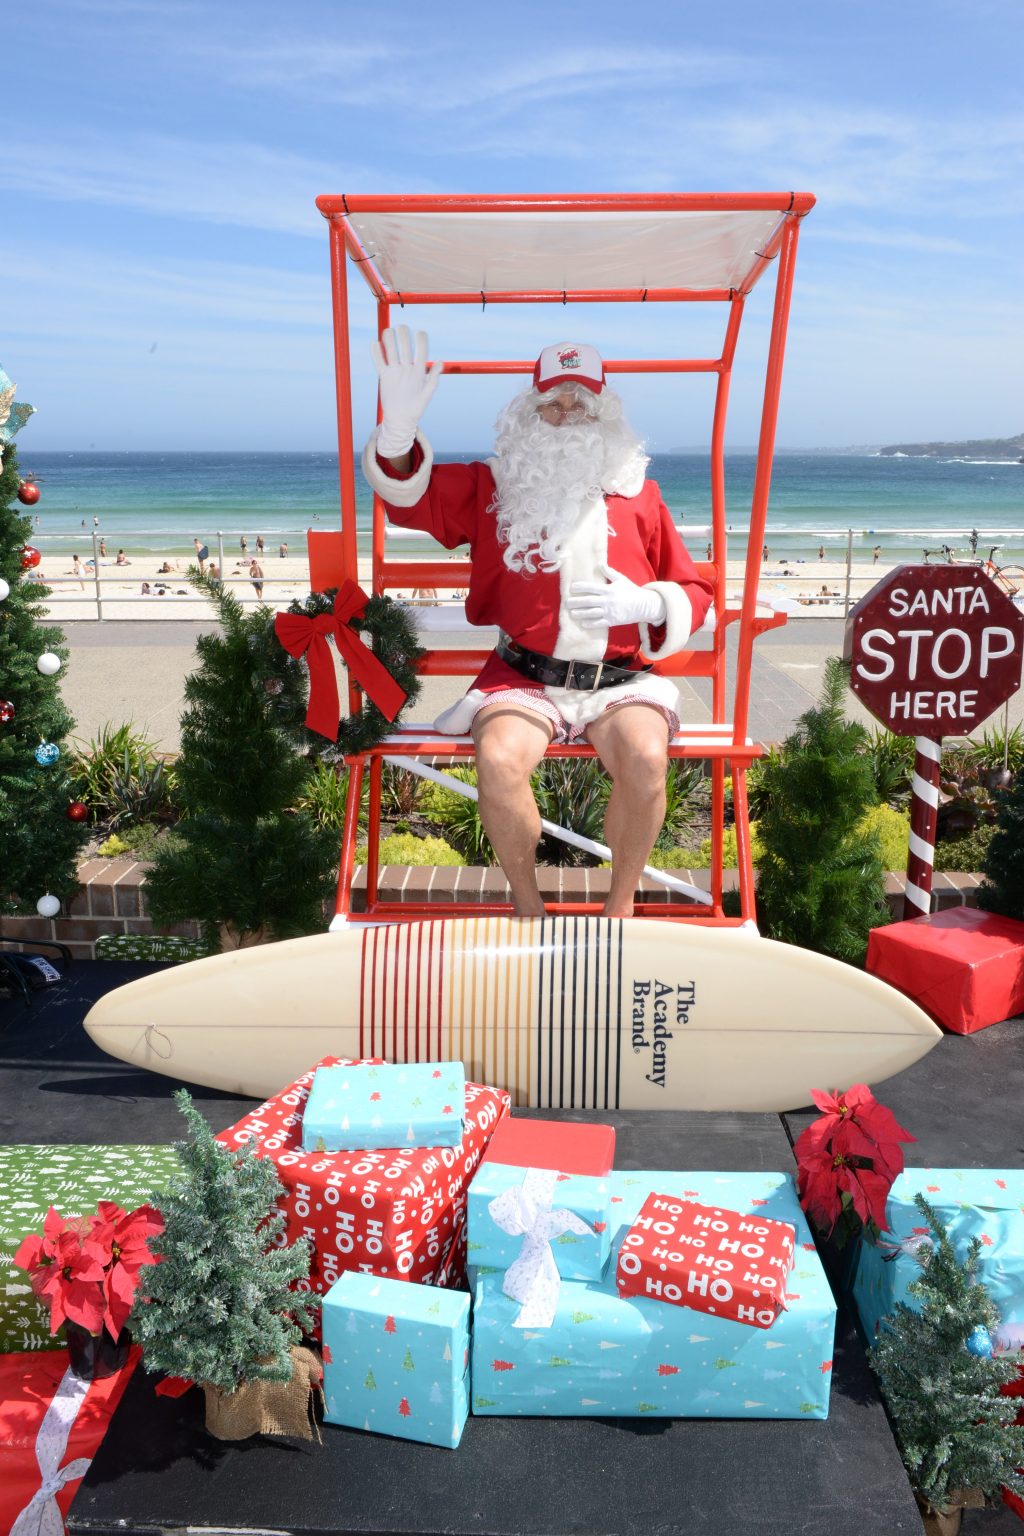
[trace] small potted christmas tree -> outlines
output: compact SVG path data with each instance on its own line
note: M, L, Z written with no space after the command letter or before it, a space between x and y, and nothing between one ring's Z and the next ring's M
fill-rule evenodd
M143 1350L145 1367L202 1385L206 1396L206 1428L219 1439L241 1439L258 1432L311 1435L311 1394L318 1390L322 1371L316 1354L298 1347L303 1328L309 1327L320 1298L290 1288L308 1277L309 1257L306 1243L279 1246L285 1219L273 1209L281 1190L272 1162L257 1158L249 1146L237 1152L222 1148L184 1089L175 1095L190 1131L190 1140L177 1145L184 1172L151 1198L164 1220L164 1231L149 1242L155 1263L143 1270L130 1325Z
M920 1194L915 1201L932 1231L915 1249L923 1274L909 1289L920 1302L919 1310L898 1302L868 1357L879 1378L900 1449L929 1531L936 1536L951 1536L960 1529L962 1508L976 1506L1004 1486L1016 1493L1024 1490L1024 1426L1015 1426L1016 1401L1001 1394L1001 1388L1018 1377L1016 1356L994 1356L991 1340L1000 1319L986 1288L975 1280L981 1243L973 1238L964 1263L959 1263L947 1233L932 1206Z

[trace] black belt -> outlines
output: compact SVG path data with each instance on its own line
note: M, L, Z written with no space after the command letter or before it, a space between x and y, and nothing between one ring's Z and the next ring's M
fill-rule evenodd
M543 685L590 691L634 680L653 669L649 666L634 669L603 662L596 663L560 660L528 649L515 642L503 632L499 632L499 640L495 651L506 663L531 680Z

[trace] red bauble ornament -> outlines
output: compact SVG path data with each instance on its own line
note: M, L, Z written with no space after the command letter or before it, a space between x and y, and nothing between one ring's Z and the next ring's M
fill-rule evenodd
M67 815L68 819L74 822L84 822L87 818L89 813L88 806L84 803L80 801L74 801L69 804L67 810Z
M41 554L37 549L31 546L24 546L21 553L21 569L28 569L33 568L39 564L41 560Z
M16 712L14 704L7 700L0 699L0 723L7 724L15 717Z
M35 505L40 499L41 493L37 485L31 481L22 481L17 492L18 499L25 505Z

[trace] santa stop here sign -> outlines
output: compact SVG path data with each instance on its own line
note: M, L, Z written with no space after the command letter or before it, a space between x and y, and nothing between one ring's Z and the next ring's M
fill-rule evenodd
M1024 613L984 571L970 566L908 565L891 572L854 607L847 621L845 657L850 663L850 688L872 714L894 733L939 739L972 731L1019 689L1024 648Z

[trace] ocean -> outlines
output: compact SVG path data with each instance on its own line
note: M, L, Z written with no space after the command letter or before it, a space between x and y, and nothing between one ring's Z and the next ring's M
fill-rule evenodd
M271 555L285 541L293 555L302 553L306 528L339 526L337 456L331 453L163 453L31 452L19 443L22 474L35 476L43 494L31 513L38 518L32 538L42 551L91 552L93 526L105 538L109 557L122 547L129 554L189 555L196 535L213 549L220 532L230 554L244 533L251 551L261 534ZM939 551L944 543L967 555L969 531L977 529L979 554L998 544L997 563L1024 563L1024 465L1004 462L885 457L870 454L786 451L776 454L766 538L773 557L795 561L814 558L823 544L830 559L845 558L849 530L853 530L853 559L867 562L878 545L886 562L920 560L925 549ZM690 538L691 552L701 556L709 534L708 458L705 454L654 455L649 474L659 482L665 502ZM726 455L729 557L743 557L756 458L751 452ZM358 517L361 552L369 552L370 493L358 475ZM469 453L437 456L443 461L474 457Z

